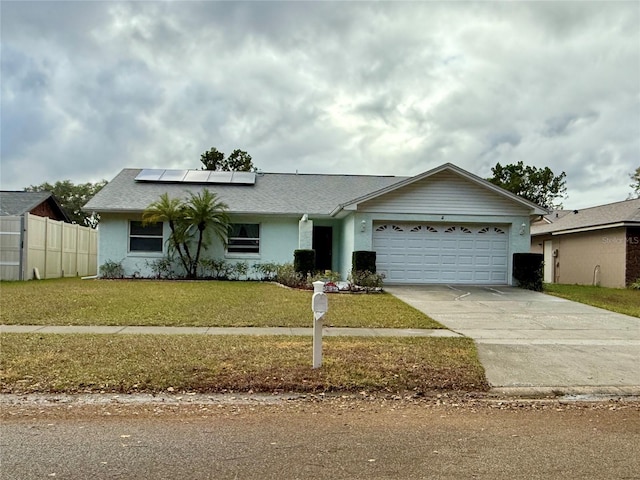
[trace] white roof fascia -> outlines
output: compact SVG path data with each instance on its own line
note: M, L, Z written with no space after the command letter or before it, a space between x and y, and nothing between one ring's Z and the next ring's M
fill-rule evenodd
M563 234L576 233L601 230L615 228L630 226L636 226L640 225L638 222L617 222L619 223L607 224L577 228L554 231L550 231L544 232L544 234L559 235Z
M342 210L357 210L357 206L361 203L391 192L409 185L413 183L429 177L446 170L450 170L483 187L491 190L498 194L523 205L533 210L532 214L537 215L545 215L551 212L537 205L495 185L450 163L446 163L435 168L366 195L355 199L347 203L338 206L331 212L331 216L334 216Z

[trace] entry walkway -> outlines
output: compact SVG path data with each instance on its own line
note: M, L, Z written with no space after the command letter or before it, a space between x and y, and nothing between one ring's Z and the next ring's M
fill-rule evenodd
M313 328L277 327L176 327L150 326L54 326L32 325L0 325L0 333L37 333L60 334L154 334L169 335L173 334L188 335L280 335L313 336ZM325 327L322 335L329 336L389 337L461 337L461 334L445 329L402 329L380 328L353 328Z

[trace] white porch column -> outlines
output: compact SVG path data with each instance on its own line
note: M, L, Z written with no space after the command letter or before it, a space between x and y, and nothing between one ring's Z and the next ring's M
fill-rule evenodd
M298 249L312 249L313 241L313 221L309 219L307 214L305 213L299 222L299 236Z

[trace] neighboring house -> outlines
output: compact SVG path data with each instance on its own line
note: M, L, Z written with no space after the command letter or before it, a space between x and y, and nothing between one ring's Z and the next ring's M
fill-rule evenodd
M74 224L52 194L47 192L0 191L0 280L29 280L35 278L55 278L67 276L88 276L97 274L97 232L89 228Z
M71 223L70 219L66 213L51 192L4 191L0 191L0 216L21 216L27 213L38 216Z
M543 208L510 193L452 164L445 164L413 177L229 172L213 172L198 170L153 170L125 169L109 183L84 208L100 213L99 264L109 261L121 262L127 274L153 275L148 263L167 254L168 224L142 226L141 216L144 209L166 192L172 197L184 198L186 193L208 188L228 205L232 225L227 247L218 242L209 248L207 256L232 262L263 263L292 263L294 249L315 249L317 269L339 271L344 279L351 269L352 252L357 250L377 251L377 270L385 275L385 283L512 284L512 254L530 251L529 219L547 213Z
M531 252L544 253L544 281L552 283L598 285L609 287L624 287L640 279L640 198L578 210L563 210L551 213L533 224L531 230Z

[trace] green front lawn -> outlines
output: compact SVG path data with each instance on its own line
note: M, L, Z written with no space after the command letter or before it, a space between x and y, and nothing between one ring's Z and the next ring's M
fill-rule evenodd
M313 292L288 289L272 283L251 282L196 281L108 280L85 280L72 278L52 280L0 283L0 324L72 325L156 325L161 326L274 327L308 327L312 325L311 299ZM443 328L443 326L389 294L329 294L329 310L324 325L342 327Z
M612 311L637 317L640 317L640 290L624 289L618 289L602 287L577 285L544 284L544 292L549 294Z

